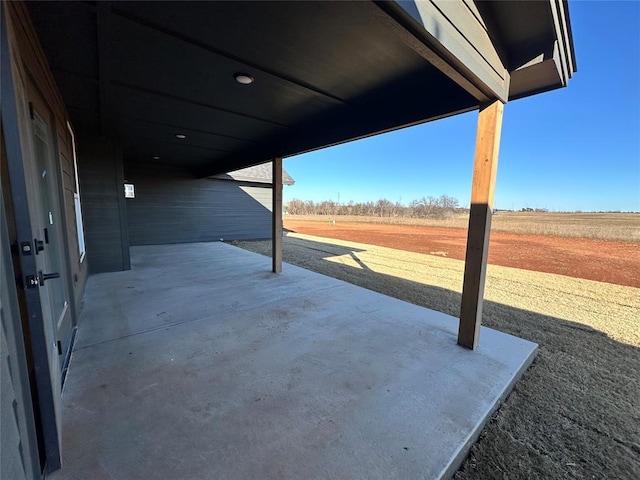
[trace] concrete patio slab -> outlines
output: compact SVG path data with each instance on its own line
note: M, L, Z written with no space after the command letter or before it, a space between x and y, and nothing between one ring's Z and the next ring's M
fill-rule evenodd
M89 278L79 332L63 396L63 469L50 477L54 479L321 479L377 479L439 478L453 475L486 421L536 355L536 344L483 327L480 347L473 352L456 346L457 319L286 264L282 274L270 274L270 259L221 243L132 247L132 271L94 275Z

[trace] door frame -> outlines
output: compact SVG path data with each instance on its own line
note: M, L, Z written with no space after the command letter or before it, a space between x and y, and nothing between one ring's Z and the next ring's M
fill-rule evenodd
M33 240L34 236L31 227L31 217L28 206L23 153L20 135L19 122L13 69L16 59L12 57L12 51L9 45L7 12L3 3L0 28L0 96L2 100L2 109L1 114L12 199L12 204L18 241L19 255L28 321L37 389L37 405L39 412L39 419L34 419L41 424L46 463L43 467L48 473L61 468L61 448L60 441L61 425L57 424L55 395L60 396L60 392L54 392L52 386L49 359L50 347L47 343L40 294L37 285L32 288L27 288L30 280L37 278L37 269L34 252Z

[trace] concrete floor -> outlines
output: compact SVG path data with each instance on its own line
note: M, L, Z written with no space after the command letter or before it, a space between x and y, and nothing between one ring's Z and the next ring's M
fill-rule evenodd
M86 289L84 309L63 397L63 467L52 479L329 479L403 479L448 477L458 468L486 420L535 356L537 345L484 327L480 348L473 352L456 346L457 319L286 264L281 275L270 274L270 259L221 243L132 247L132 271L92 275Z

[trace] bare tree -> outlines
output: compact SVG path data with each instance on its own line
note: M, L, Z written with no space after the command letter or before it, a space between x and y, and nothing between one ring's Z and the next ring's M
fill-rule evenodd
M355 202L351 201L347 204L343 205L332 200L326 200L318 202L293 199L286 206L287 212L292 215L324 215L329 216L346 215L388 217L431 218L445 218L458 213L461 209L458 199L447 195L441 195L440 197L428 196L413 200L406 206L399 202L394 203L385 198L380 199L375 202Z

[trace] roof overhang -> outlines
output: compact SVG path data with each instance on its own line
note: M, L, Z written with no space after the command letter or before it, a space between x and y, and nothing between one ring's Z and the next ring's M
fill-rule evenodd
M256 165L225 173L216 174L210 177L219 180L227 180L241 182L258 183L268 185L272 185L273 181L273 162L267 162L262 164ZM295 184L295 181L285 169L282 169L282 184L290 186Z
M523 2L433 1L413 2L28 2L27 7L78 135L93 134L118 136L125 162L172 165L208 176L391 130L469 111L495 99L506 101L566 85L575 68L567 4L558 0ZM244 72L255 79L251 85L241 85L233 76Z
M411 33L411 37L420 41L424 46L413 47L417 50L426 48L425 58L437 66L481 102L499 99L504 102L565 86L576 69L575 58L567 2L560 0L504 1L399 0L395 2L379 2L380 6L396 19L398 24Z

